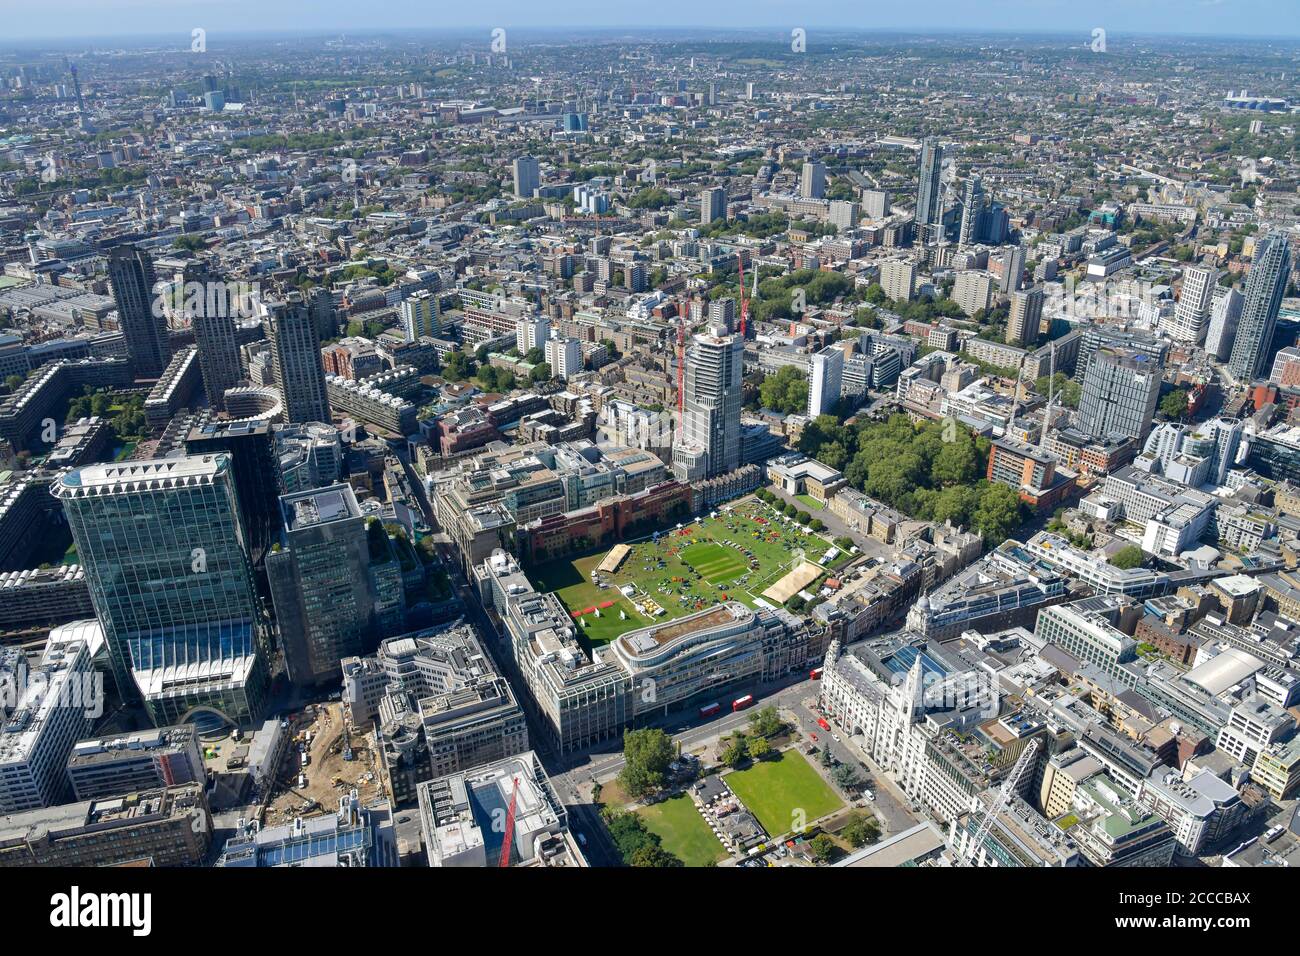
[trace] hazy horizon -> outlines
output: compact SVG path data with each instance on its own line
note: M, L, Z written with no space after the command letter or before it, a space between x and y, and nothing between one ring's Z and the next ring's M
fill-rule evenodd
M933 0L923 7L929 20L921 20L916 8L816 9L786 0L752 0L736 13L745 22L693 24L701 12L697 4L681 0L662 0L652 7L611 5L603 0L570 0L544 5L518 0L491 0L464 6L417 0L388 0L364 7L347 0L57 0L40 6L9 0L0 0L6 42L152 38L204 28L208 33L251 34L389 33L394 31L462 33L499 27L533 31L621 30L750 32L769 29L783 35L793 28L923 34L1089 34L1097 26L1117 35L1240 38L1291 40L1300 38L1296 0L1097 0L1086 6L1070 0L987 0L977 5L961 0ZM710 11L706 15L721 18L725 11Z

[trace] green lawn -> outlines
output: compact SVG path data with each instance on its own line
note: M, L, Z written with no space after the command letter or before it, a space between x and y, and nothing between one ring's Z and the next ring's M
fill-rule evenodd
M701 867L725 859L728 853L714 835L688 795L678 795L660 803L640 808L634 811L641 817L647 828L659 836L665 849L681 859L686 866Z
M791 831L795 822L795 810L802 810L803 821L808 824L841 808L844 803L798 751L786 750L777 758L761 761L746 769L729 773L725 777L726 782L771 836L776 837Z
M529 577L540 591L554 592L572 614L613 600L612 607L601 609L601 617L582 613L578 629L588 646L601 645L626 632L650 624L652 619L639 613L617 588L629 584L659 604L666 612L653 620L667 621L715 604L725 596L753 607L760 593L787 572L798 551L817 561L830 545L824 537L805 533L779 519L769 507L751 499L724 513L661 534L658 540L638 541L617 572L607 578L612 587L600 588L591 582L591 573L605 557L606 551L573 559L560 559L528 568ZM619 619L620 608L627 619Z
M797 500L808 508L814 511L819 511L825 508L824 503L806 494L795 496Z
M682 551L682 559L702 576L706 580L714 585L730 583L742 576L748 566L744 558L733 548L718 543L704 543L690 546Z

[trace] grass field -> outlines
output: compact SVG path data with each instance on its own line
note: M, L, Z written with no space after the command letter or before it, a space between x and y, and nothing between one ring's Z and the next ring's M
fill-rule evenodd
M635 811L642 819L647 828L660 836L663 848L681 859L686 866L701 867L724 859L729 855L714 835L689 796L682 794L659 803L640 808Z
M666 621L712 606L725 597L755 608L758 595L787 572L797 552L816 561L830 545L826 539L786 522L760 502L750 498L719 514L632 545L632 550L616 573L604 577L611 586L602 589L592 582L591 574L608 552L544 563L528 569L529 576L538 590L554 592L571 613L578 612L578 630L589 645L601 645L626 632L657 621ZM617 588L631 584L639 597L649 597L665 611L655 619L639 612ZM589 608L600 608L600 616L582 612Z
M795 810L801 810L804 822L809 823L841 808L844 803L798 751L786 750L778 758L760 761L747 769L731 772L725 776L726 782L772 837L790 832L795 822Z
M748 566L744 558L733 549L720 544L707 543L690 546L681 552L682 559L710 583L716 585L727 584L742 577Z

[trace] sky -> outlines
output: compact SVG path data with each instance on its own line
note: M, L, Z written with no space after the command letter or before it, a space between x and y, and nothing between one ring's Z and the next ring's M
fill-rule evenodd
M898 3L891 0L742 0L738 3L702 3L698 0L475 0L470 4L449 0L37 0L0 0L0 43L7 39L189 35L193 29L235 33L292 31L307 33L414 29L571 28L697 27L702 31L726 25L773 29L787 36L794 26L813 32L816 28L852 28L925 32L935 31L1089 33L1098 26L1110 33L1167 33L1230 36L1294 37L1300 34L1300 0L924 0L918 3Z

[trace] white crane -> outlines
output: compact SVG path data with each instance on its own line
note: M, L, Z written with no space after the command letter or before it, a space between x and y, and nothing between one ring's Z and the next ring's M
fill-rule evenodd
M1007 808L1015 794L1018 784L1031 765L1039 744L1039 740L1033 739L1026 746L975 833L967 843L965 851L958 853L958 866L966 867L975 865L974 860L997 816Z

